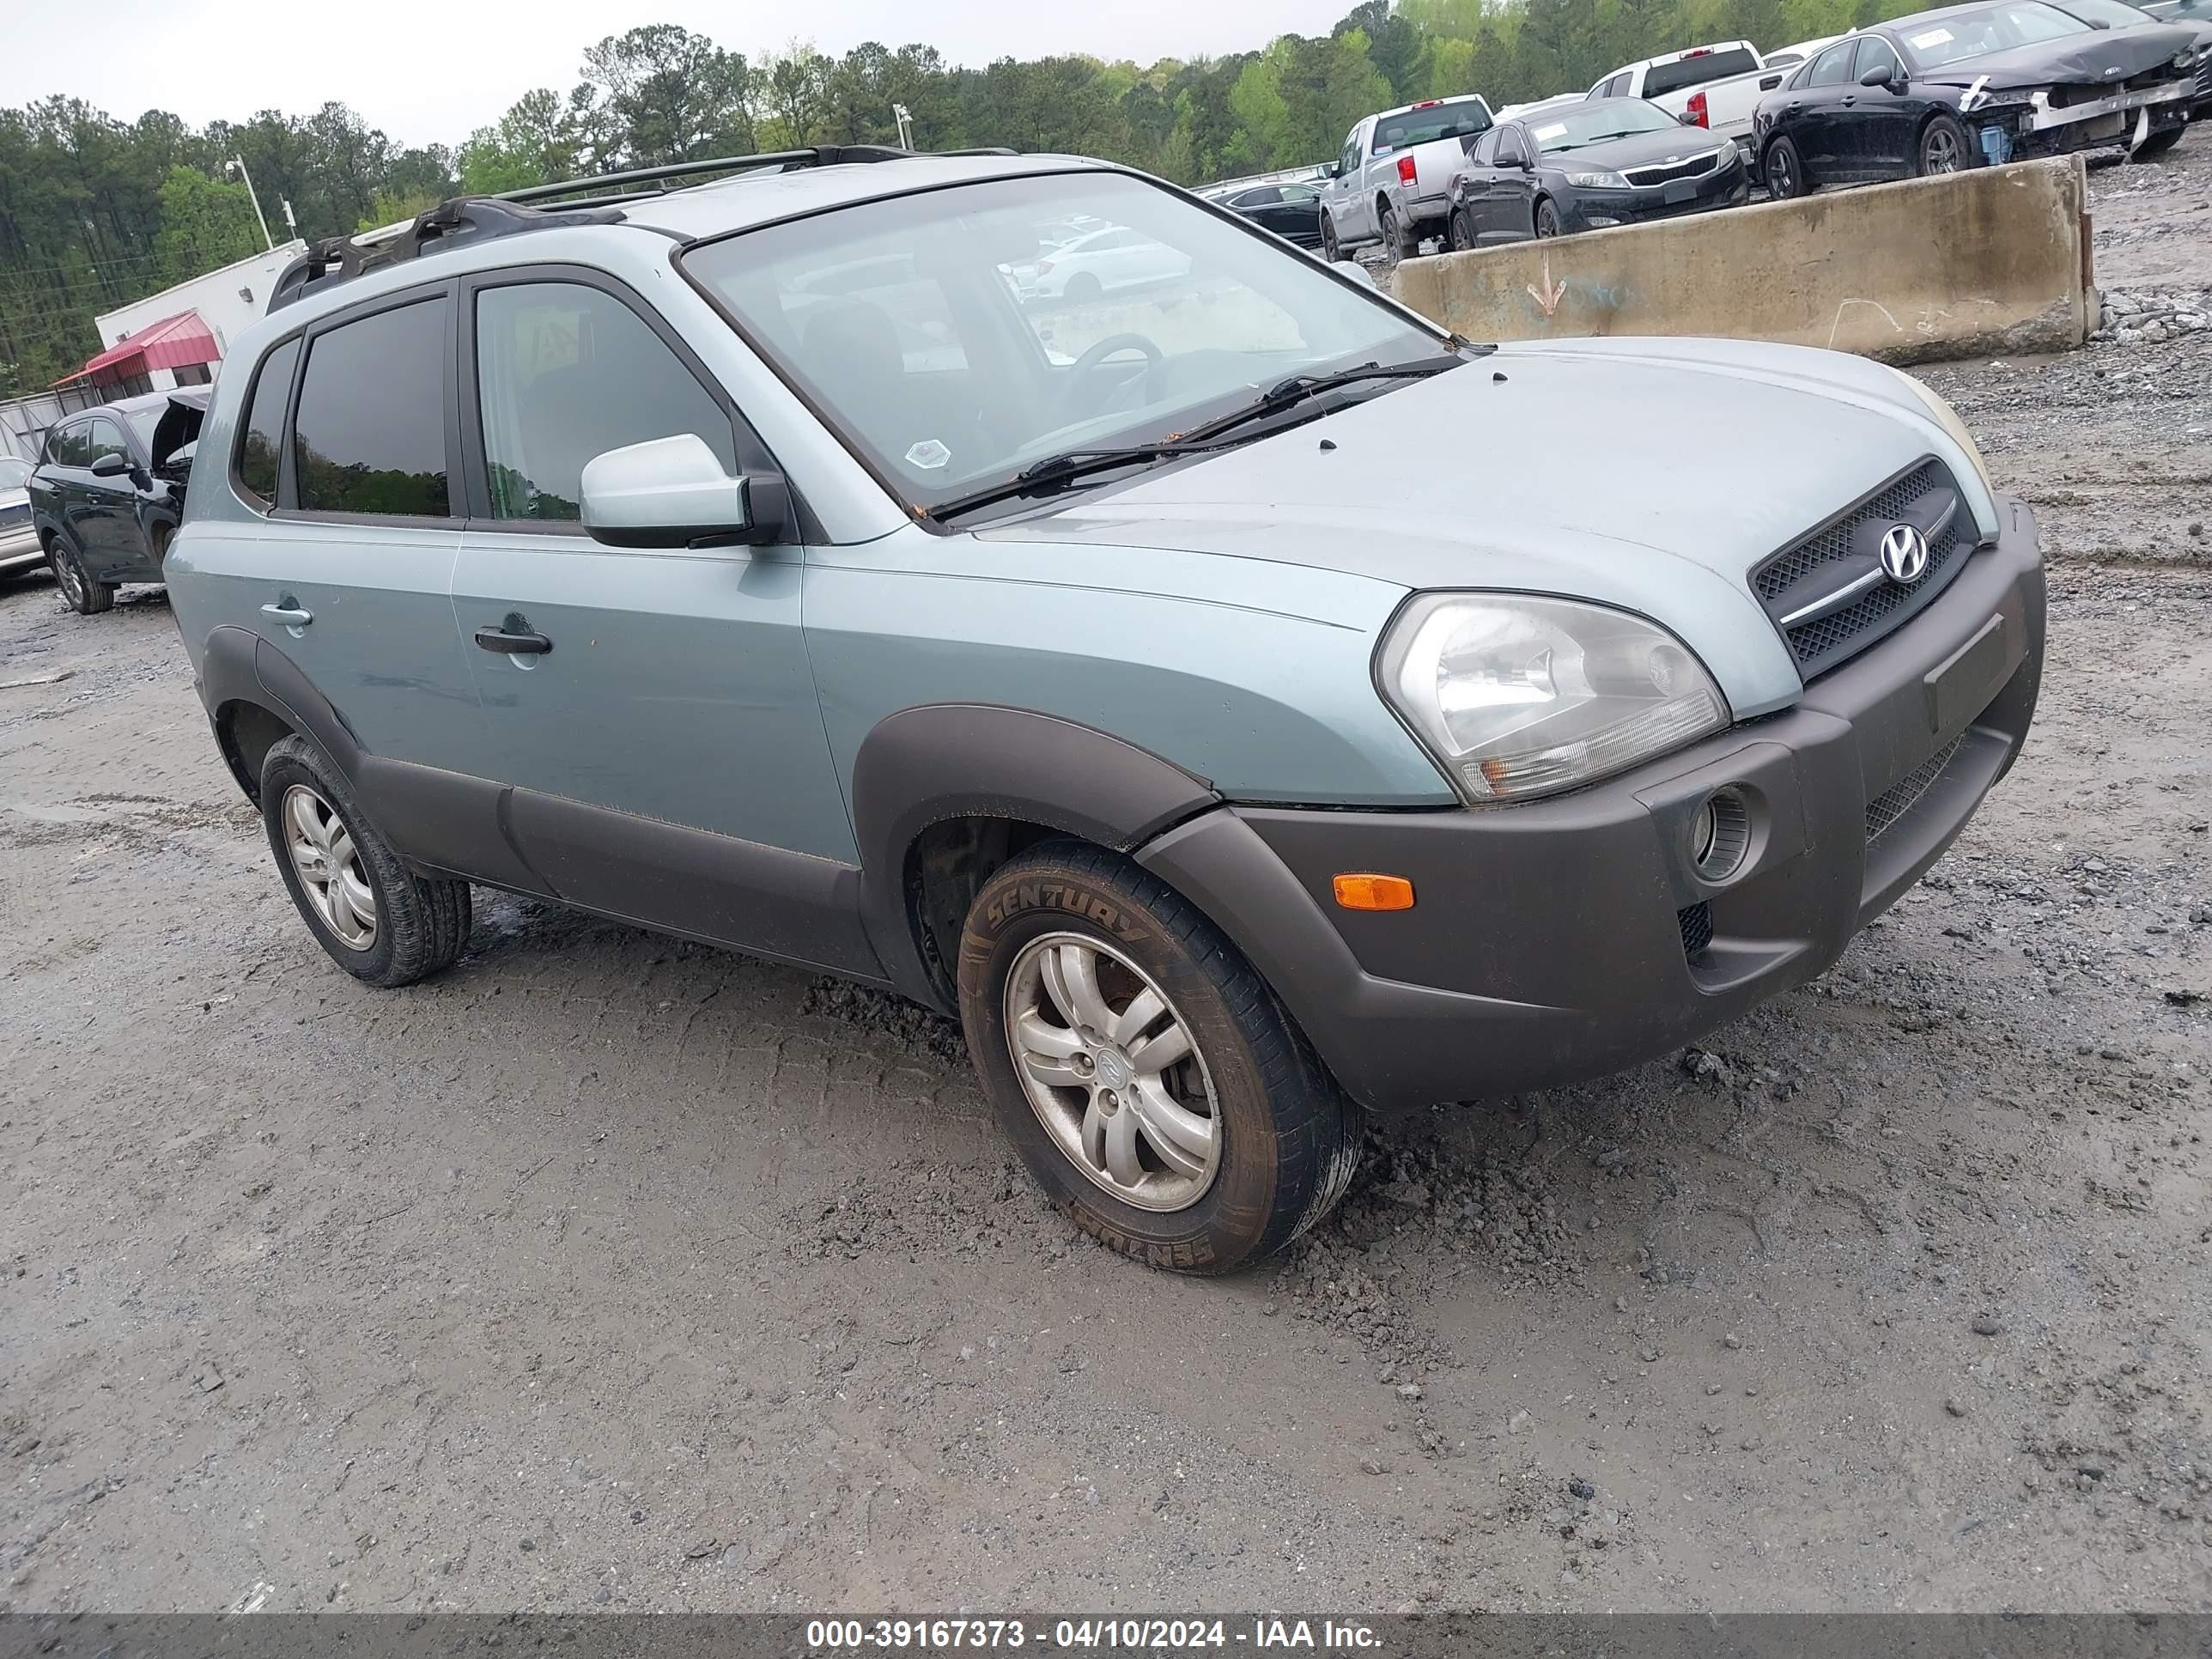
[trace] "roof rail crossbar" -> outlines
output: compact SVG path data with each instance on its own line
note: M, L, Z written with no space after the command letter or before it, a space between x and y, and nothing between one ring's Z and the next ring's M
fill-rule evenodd
M357 236L324 238L285 268L271 291L267 310L273 312L307 295L376 269L416 258L446 246L503 236L552 226L615 222L624 217L623 207L664 194L669 180L704 175L905 160L927 155L948 157L1012 156L1016 151L997 147L921 153L888 145L833 145L653 166L531 186L493 196L461 196L442 202L412 219ZM579 191L617 191L566 203L554 199Z

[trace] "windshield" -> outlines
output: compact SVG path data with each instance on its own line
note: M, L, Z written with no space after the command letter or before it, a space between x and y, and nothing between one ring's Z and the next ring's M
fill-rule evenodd
M1679 130L1679 122L1667 112L1642 100L1604 100L1570 112L1564 111L1529 122L1528 130L1541 152L1549 153L1569 151L1623 137L1665 130Z
M1650 66L1645 72L1644 96L1651 98L1734 76L1755 72L1761 67L1756 54L1743 46L1703 51L1674 62Z
M1376 124L1371 150L1377 155L1447 137L1469 138L1487 130L1493 122L1488 108L1480 99L1462 99L1425 105L1382 118Z
M2140 10L2118 0L2064 0L2060 9L2086 21L2102 24L2111 28L2124 28L2153 22L2154 19Z
M2039 0L2013 0L2007 3L1955 15L1947 15L1922 25L1906 27L1900 33L1910 57L1922 68L1937 68L1961 60L2089 32L2087 23Z
M1439 355L1444 341L1286 244L1145 181L1111 173L1079 173L1000 179L868 202L729 236L685 252L682 268L726 307L748 337L909 505L940 503L1062 451L1156 441L1248 403L1288 376ZM1077 214L1109 227L1064 241L1060 228Z
M29 463L13 457L0 457L0 491L23 489L30 475L32 468Z

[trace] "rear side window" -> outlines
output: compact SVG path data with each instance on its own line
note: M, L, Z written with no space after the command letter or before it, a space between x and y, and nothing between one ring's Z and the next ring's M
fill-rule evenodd
M1760 65L1752 52L1741 47L1713 52L1671 63L1650 66L1645 72L1644 97L1653 99L1674 91L1737 75L1756 71Z
M300 348L297 339L283 343L264 358L258 371L239 442L236 471L239 483L264 505L276 502L283 419Z
M297 505L301 510L397 516L447 517L451 512L446 442L444 390L449 301L441 295L344 324L312 340L294 425Z
M547 283L487 289L477 295L476 325L478 387L493 518L573 522L580 520L580 474L588 461L610 450L685 433L702 437L728 473L737 471L731 420L667 344L622 301L602 290L576 283Z

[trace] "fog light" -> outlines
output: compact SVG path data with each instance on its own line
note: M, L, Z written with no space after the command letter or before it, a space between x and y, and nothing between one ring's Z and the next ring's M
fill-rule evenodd
M1739 872L1747 851L1750 839L1749 813L1743 796L1732 787L1715 792L1700 806L1692 826L1691 849L1698 876L1710 883L1723 882Z

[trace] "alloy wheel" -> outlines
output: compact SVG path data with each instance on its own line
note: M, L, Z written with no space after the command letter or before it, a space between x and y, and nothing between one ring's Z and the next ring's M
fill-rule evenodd
M286 791L282 814L286 848L307 898L335 938L349 949L364 952L374 946L377 934L377 912L374 891L356 843L342 820L321 795L305 785L294 784Z
M57 581L74 607L82 610L88 593L87 580L74 557L58 543L52 547L51 562Z
M1939 125L1931 128L1924 137L1923 145L1923 173L1929 174L1950 173L1959 169L1960 160L1958 136L1948 126Z
M1203 1197L1219 1170L1223 1123L1212 1083L1187 1024L1157 984L1129 959L1101 939L1065 932L1045 934L1025 945L1009 969L1004 1006L1006 1033L1021 1085L1038 1119L1062 1154L1093 1183L1124 1203L1156 1212L1186 1209Z

